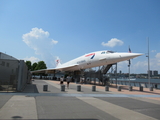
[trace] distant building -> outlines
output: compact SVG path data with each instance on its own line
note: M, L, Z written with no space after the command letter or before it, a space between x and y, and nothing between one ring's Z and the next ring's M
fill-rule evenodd
M152 74L152 70L151 70L147 72L150 73L150 76L154 75Z
M158 75L158 71L156 69L154 72L153 70L153 75L156 76Z

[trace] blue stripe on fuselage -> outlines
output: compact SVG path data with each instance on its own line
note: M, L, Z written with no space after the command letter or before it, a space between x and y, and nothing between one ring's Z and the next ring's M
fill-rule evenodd
M90 58L93 59L95 55L95 54Z

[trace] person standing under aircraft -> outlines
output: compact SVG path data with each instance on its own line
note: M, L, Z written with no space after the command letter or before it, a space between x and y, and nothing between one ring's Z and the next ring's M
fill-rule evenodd
M69 90L69 84L71 80L71 77L69 76L67 76L67 87Z
M64 80L63 76L61 76L60 81L61 86L62 85Z
M83 84L85 83L84 77L83 75L80 79L80 83Z

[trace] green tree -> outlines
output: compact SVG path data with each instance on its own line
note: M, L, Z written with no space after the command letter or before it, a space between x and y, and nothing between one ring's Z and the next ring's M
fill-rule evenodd
M45 62L43 61L39 61L36 67L35 66L35 70L46 69L47 68Z
M28 70L31 70L31 61L27 61L25 62L28 68Z
M35 70L46 69L47 68L45 62L43 61L39 61L36 67L35 66ZM40 79L42 79L42 76L46 76L46 74L44 73L38 73L39 76L40 74Z
M36 70L36 68L38 64L36 62L32 64L31 69L32 71Z

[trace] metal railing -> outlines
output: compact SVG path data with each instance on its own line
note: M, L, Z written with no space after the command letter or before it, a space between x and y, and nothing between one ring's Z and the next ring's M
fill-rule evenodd
M131 86L135 86L139 87L142 86L148 88L149 87L149 83L147 82L140 82L134 81L130 81L131 85ZM160 83L150 83L150 86L154 88L160 89ZM125 81L119 80L118 79L117 84L124 85L129 85L129 81ZM116 81L114 80L110 80L111 85L112 84L116 84Z

